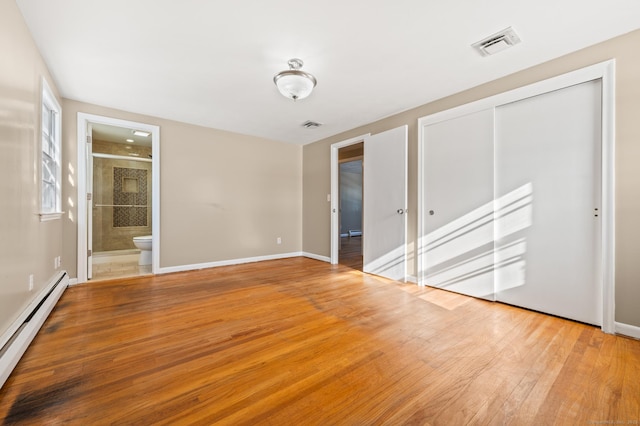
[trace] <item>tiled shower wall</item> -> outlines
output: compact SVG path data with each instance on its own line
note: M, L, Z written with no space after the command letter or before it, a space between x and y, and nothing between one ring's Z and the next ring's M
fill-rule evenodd
M98 158L94 157L93 188L93 252L133 249L135 248L132 240L134 236L151 235L151 202L152 184L151 162ZM93 152L121 155L138 154L139 158L148 158L151 153L151 148L134 146L93 140ZM107 205L120 204L124 198L131 199L131 204L142 205L146 201L147 208L134 210L130 208L98 207L98 205ZM139 195L146 190L146 200L142 199ZM120 191L114 197L114 188ZM114 216L114 210L119 214ZM146 178L145 182L139 181ZM144 217L139 216L144 213Z

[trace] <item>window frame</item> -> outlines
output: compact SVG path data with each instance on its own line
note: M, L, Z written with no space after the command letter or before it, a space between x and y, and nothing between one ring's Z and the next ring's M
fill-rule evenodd
M46 80L42 77L42 97L40 106L39 145L39 178L39 189L40 197L39 206L40 210L39 215L41 221L55 220L61 218L64 213L61 209L61 147L62 149L61 137L62 109ZM53 205L45 199L46 193L45 186L52 185L54 193ZM45 114L50 114L49 129L45 129ZM49 165L53 165L55 170L47 173L46 170ZM47 175L50 179L45 181Z

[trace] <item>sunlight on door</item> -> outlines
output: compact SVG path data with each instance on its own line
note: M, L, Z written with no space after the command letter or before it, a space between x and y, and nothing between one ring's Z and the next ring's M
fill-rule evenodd
M499 290L524 285L524 278L526 243L524 238L518 238L518 232L530 227L533 222L532 213L533 191L532 183L528 183L495 200L487 203L420 238L419 248L423 261L423 272L427 285L484 298L493 299L495 277L499 285Z

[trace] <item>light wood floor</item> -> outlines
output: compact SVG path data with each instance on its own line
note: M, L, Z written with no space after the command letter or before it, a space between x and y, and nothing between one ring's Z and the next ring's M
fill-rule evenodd
M640 420L640 341L604 334L594 327L508 306L368 276L349 267L302 258L294 258L191 272L101 282L69 288L0 393L0 416L8 424L100 424L361 425L492 424L537 425L638 424Z

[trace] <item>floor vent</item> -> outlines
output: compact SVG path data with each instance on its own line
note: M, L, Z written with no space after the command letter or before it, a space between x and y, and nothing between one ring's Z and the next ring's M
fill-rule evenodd
M471 45L483 56L488 56L499 52L521 42L519 37L511 27L510 27L483 39Z

